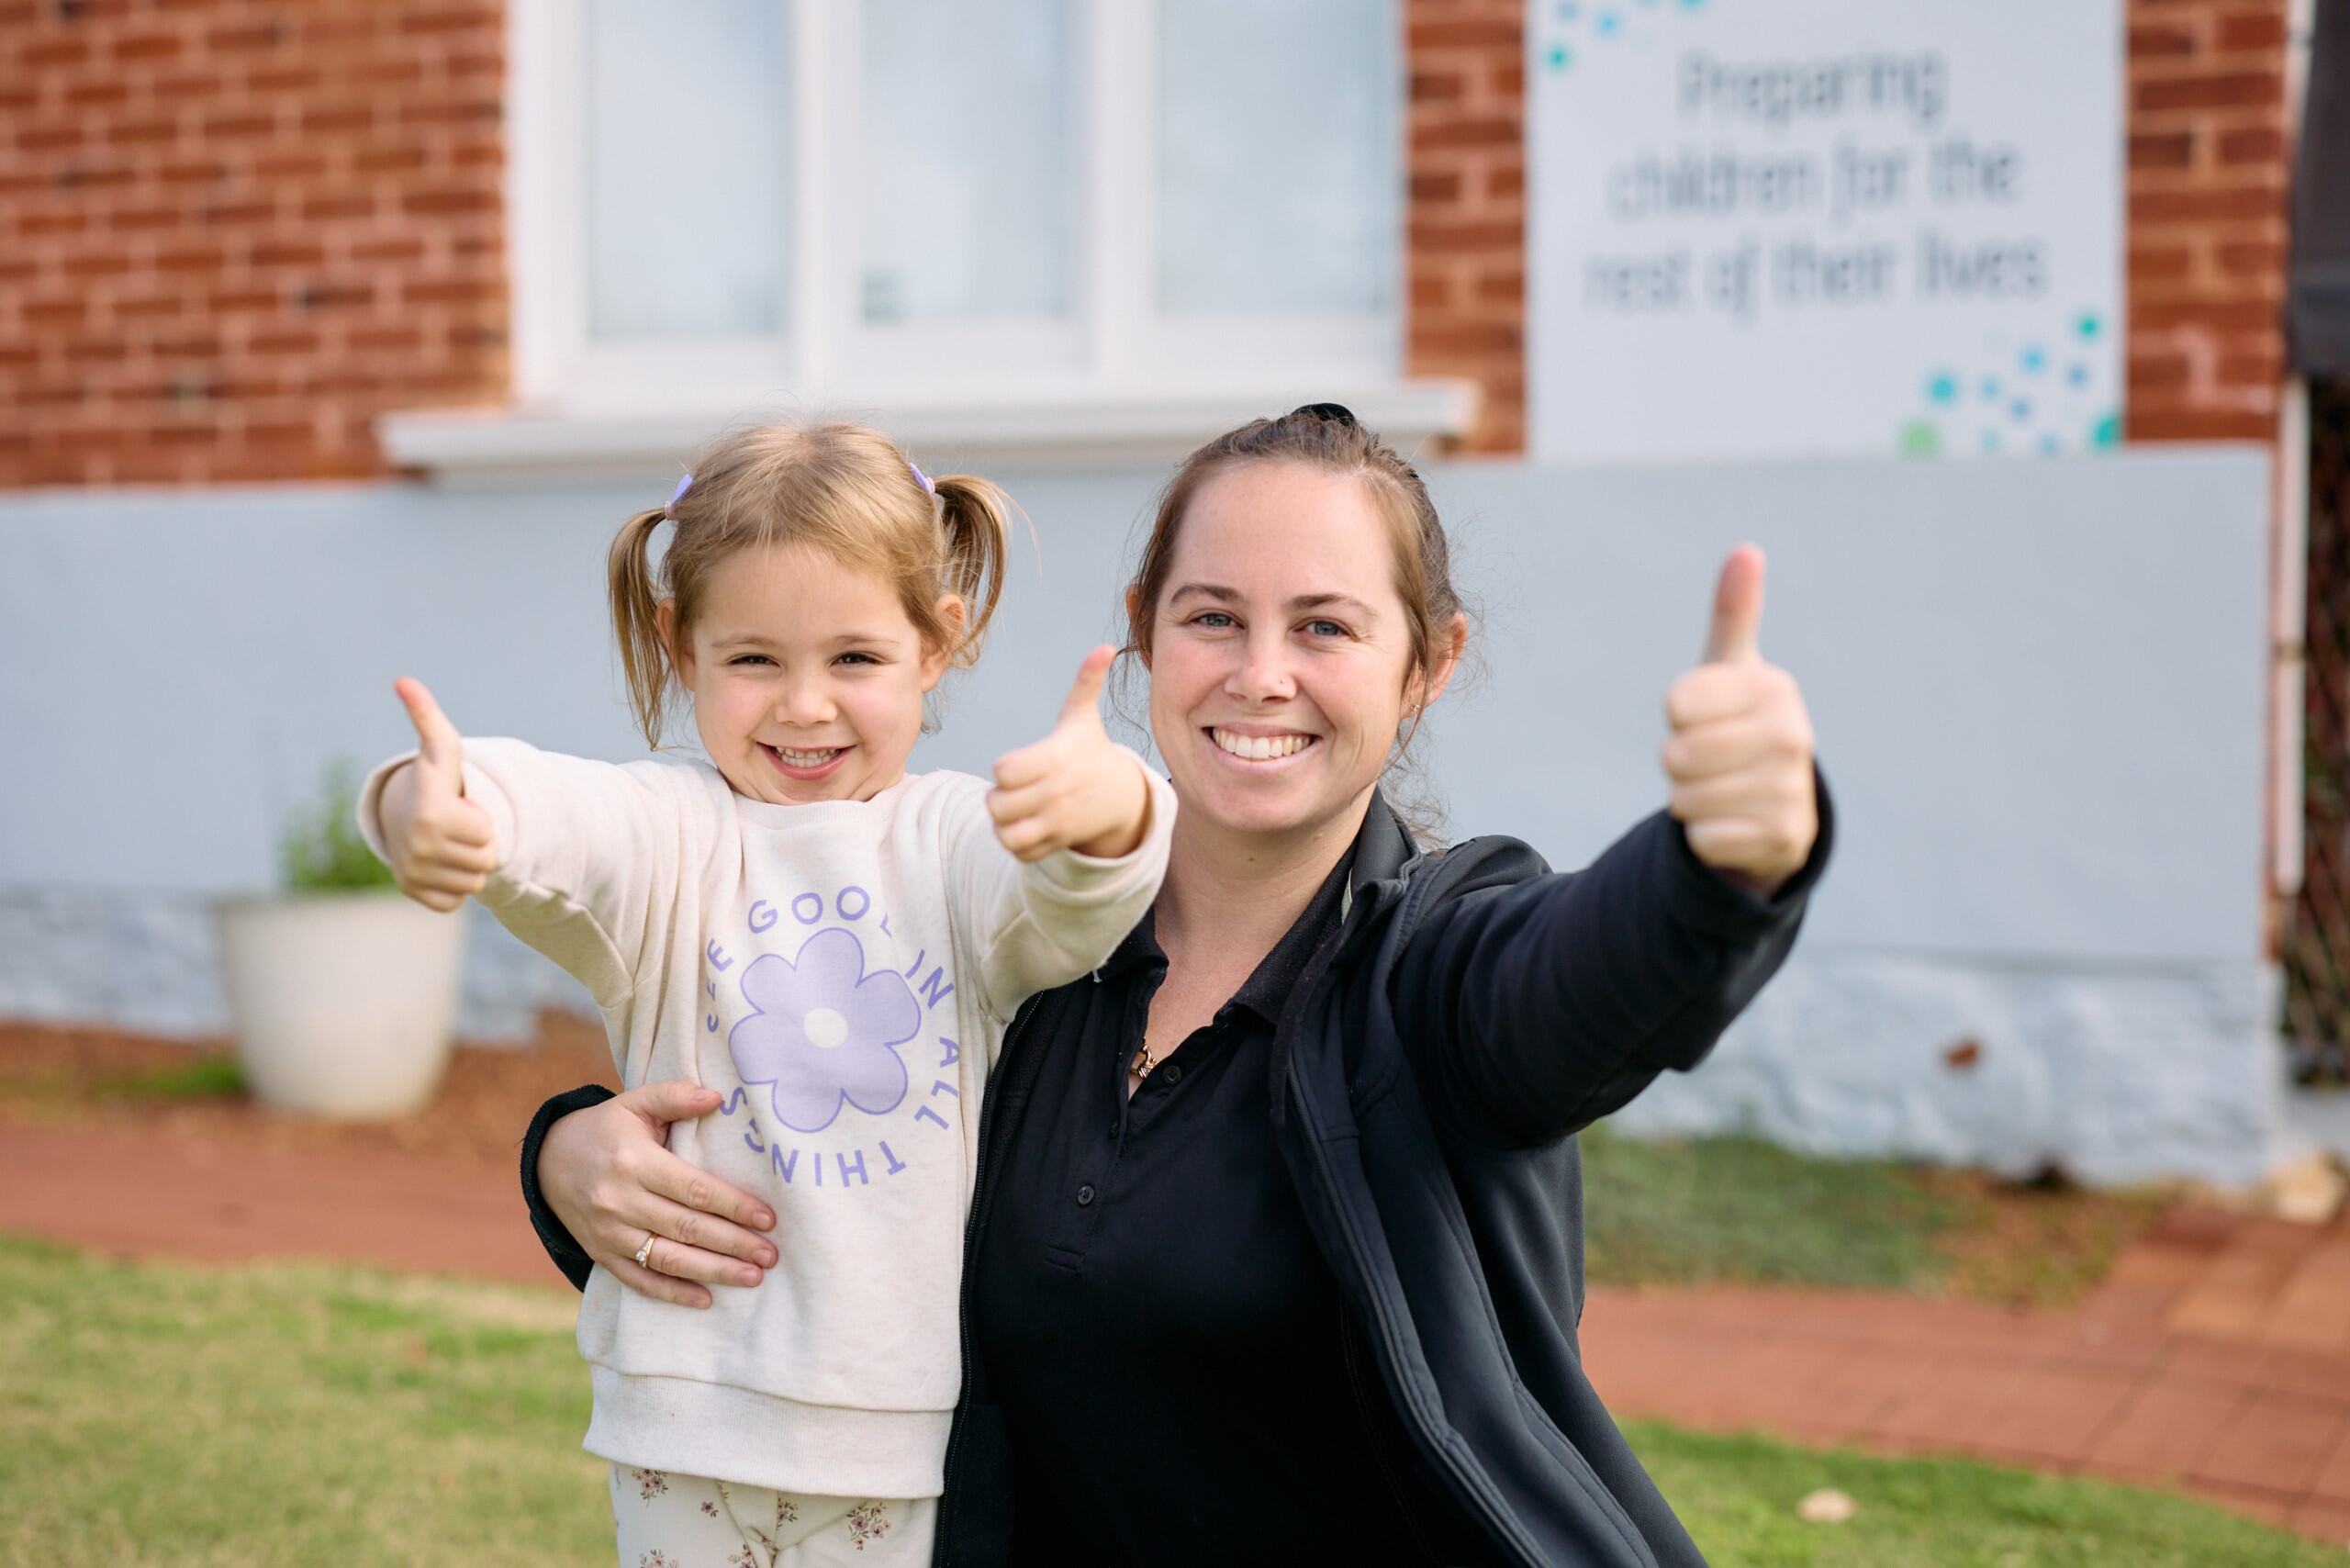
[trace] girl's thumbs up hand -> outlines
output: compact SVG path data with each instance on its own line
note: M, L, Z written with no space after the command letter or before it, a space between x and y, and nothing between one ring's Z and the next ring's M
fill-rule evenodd
M1066 847L1102 858L1123 857L1142 842L1147 829L1149 791L1137 761L1108 737L1099 713L1099 699L1115 651L1105 644L1088 654L1063 704L1053 731L1044 739L1000 757L994 767L995 787L986 800L1001 842L1019 859L1033 863Z
M1764 662L1758 649L1765 565L1760 549L1744 544L1731 554L1720 572L1703 662L1677 679L1668 690L1666 708L1671 732L1661 756L1672 788L1669 808L1698 859L1737 884L1768 896L1807 860L1818 833L1812 724L1794 677Z
M422 683L405 678L394 685L419 737L418 757L395 774L386 786L380 808L387 854L397 885L410 897L437 911L453 912L482 887L497 866L494 827L486 811L464 795L461 737Z

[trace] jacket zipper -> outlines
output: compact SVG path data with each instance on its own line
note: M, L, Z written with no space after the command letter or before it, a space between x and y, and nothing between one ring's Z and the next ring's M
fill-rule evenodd
M1384 1395L1373 1390L1364 1373L1358 1346L1358 1332L1350 1312L1342 1300L1338 1306L1342 1352L1365 1437L1423 1563L1437 1565L1440 1562L1414 1504L1417 1490L1406 1474L1400 1473L1377 1416L1378 1406L1371 1402Z
M1294 1001L1283 1012L1283 1022L1274 1029L1274 1048L1284 1055L1280 1081L1297 1112L1304 1147L1325 1192L1337 1193L1337 1181L1330 1170L1330 1158L1323 1145L1323 1127L1297 1061L1296 1041L1282 1041L1281 1033L1295 1014L1304 1014L1317 999L1313 994L1326 986L1327 977L1347 946L1347 935L1342 936L1321 966L1309 966L1309 973L1301 977ZM1419 1413L1396 1400L1396 1417L1419 1450L1448 1473L1462 1493L1472 1498L1472 1514L1481 1517L1495 1544L1524 1563L1538 1563L1531 1540L1505 1509L1501 1509L1449 1457L1440 1452ZM1636 1557L1654 1562L1628 1516L1617 1521L1636 1546ZM1413 891L1407 889L1404 906L1396 918L1405 922L1413 916ZM1350 1237L1341 1238L1360 1271L1360 1249ZM1374 1323L1365 1326L1365 1332L1386 1341L1386 1325Z

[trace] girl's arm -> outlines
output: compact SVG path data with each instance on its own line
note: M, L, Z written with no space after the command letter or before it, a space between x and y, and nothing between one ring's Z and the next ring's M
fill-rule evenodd
M681 889L699 868L697 822L711 812L690 772L654 762L620 766L543 752L515 740L463 740L420 684L404 680L397 689L419 731L419 750L380 765L363 786L357 813L362 833L414 898L446 911L476 895L509 930L584 981L600 1005L610 1006L629 996L643 966L662 958Z
M1044 740L1004 756L995 766L996 787L985 794L986 819L969 812L948 826L948 882L958 922L980 959L980 981L989 1011L1007 1020L1024 997L1073 980L1104 962L1154 900L1164 873L1175 808L1173 790L1129 750L1111 741L1101 724L1097 700L1114 653L1104 645L1087 655L1053 730Z

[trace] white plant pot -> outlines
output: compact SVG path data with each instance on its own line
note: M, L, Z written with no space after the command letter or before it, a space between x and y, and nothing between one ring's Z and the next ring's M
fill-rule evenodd
M428 1101L447 1063L464 924L458 915L435 913L396 891L368 890L225 900L217 910L227 995L246 1085L257 1100L273 1107L335 1117L386 1117L415 1110Z

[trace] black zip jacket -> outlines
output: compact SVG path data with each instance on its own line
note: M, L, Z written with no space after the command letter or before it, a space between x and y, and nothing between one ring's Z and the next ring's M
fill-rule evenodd
M1663 1070L1694 1068L1784 959L1830 846L1833 812L1819 787L1820 836L1804 870L1768 902L1734 889L1694 858L1676 823L1660 812L1638 824L1583 872L1558 875L1520 841L1491 837L1423 855L1377 797L1355 846L1348 916L1308 964L1275 1032L1272 1129L1318 1244L1363 1332L1380 1386L1423 1463L1488 1543L1484 1560L1539 1568L1703 1568L1703 1559L1614 1426L1583 1372L1576 1333L1583 1303L1581 1170L1573 1132L1626 1103ZM965 1319L964 1386L950 1440L934 1562L955 1568L1008 1564L1012 1534L1009 1444ZM994 1197L999 1149L1016 1133L1041 1058L1029 1036L1053 1021L1056 991L1030 1000L1013 1023L982 1111L978 1180L966 1242L964 1303ZM560 1267L582 1285L588 1261L545 1208L533 1178L538 1141L554 1117L606 1096L591 1086L543 1105L523 1146L522 1176L535 1226Z

